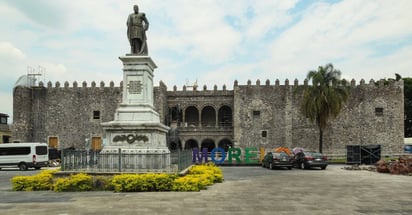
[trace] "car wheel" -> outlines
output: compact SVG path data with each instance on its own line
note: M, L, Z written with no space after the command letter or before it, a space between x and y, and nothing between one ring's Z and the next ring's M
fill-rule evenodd
M22 171L26 171L28 168L27 164L25 163L20 163L19 165L19 169Z
M291 171L292 167L287 167L289 171L290 169Z
M40 170L42 168L40 167L35 167L36 170Z
M325 170L327 166L322 166L321 169L324 170Z
M273 169L272 163L269 164L269 169Z
M300 168L303 169L301 170L306 169L304 162L302 162Z

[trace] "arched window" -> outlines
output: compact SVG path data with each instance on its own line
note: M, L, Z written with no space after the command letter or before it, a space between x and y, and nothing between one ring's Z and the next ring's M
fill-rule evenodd
M186 151L187 149L198 148L199 148L198 142L196 140L192 139L191 139L187 141L186 140L185 147Z
M206 139L202 141L201 147L202 149L204 148L208 148L208 152L210 152L215 148L215 144L213 140L211 139Z
M197 127L199 124L199 112L197 108L193 106L189 106L185 111L185 121L189 127Z
M216 123L216 112L214 108L210 106L207 106L202 109L201 116L202 127L215 127Z
M233 118L232 109L228 106L224 105L219 109L218 116L218 120L219 126L224 127L232 127L233 123Z
M226 152L230 149L229 148L233 147L233 143L228 139L223 139L219 142L218 147L223 148Z

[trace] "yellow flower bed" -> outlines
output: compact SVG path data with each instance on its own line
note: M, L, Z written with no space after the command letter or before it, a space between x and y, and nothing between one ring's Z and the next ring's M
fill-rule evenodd
M53 173L59 170L46 170L42 171L38 174L31 176L16 176L11 179L14 191L52 190L56 192L71 191L111 190L117 192L138 192L161 191L198 191L206 188L215 183L223 182L223 175L220 168L212 164L208 164L192 166L186 175L180 177L176 174L160 173L134 174L123 174L112 176L93 176L82 173L74 174L68 177L53 179Z
M206 188L206 187L215 183L219 183L223 181L223 174L220 168L211 163L210 164L198 165L194 166L189 170L188 174L182 177L176 179L173 186L173 191L199 191Z
M177 176L176 174L171 174L161 173L157 174L153 173L149 173L147 174L123 174L114 176L110 183L113 188L114 192L133 192L156 191L170 191L172 188L174 180Z
M57 170L44 170L37 174L32 176L16 176L11 179L12 185L12 189L16 191L28 191L45 190L49 190L52 188L53 182L53 174L59 170L55 169Z
M79 173L77 174L72 175L69 177L61 178L57 178L53 185L53 189L55 192L72 191L91 191L93 188L93 177L84 173Z

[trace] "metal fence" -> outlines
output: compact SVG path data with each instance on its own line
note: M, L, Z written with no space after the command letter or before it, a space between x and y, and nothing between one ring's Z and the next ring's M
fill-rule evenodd
M125 165L118 165L113 168L105 168L106 164L116 164L127 163L127 161L133 159L133 155L120 153L115 156L106 156L95 151L81 150L70 150L66 149L61 151L61 171L79 171L102 172L124 172ZM190 166L192 163L192 152L189 150L178 150L170 152L170 157L171 164L169 168L171 172L179 172ZM138 168L132 172L139 172ZM130 172L129 168L126 172Z
M185 169L191 165L192 165L192 151L190 150L177 150L171 152L171 164L173 165L177 165L177 169L179 172Z
M83 171L92 169L96 169L98 168L98 164L99 152L94 151L82 150L72 150L66 149L68 150L62 150L61 153L61 170L64 171Z

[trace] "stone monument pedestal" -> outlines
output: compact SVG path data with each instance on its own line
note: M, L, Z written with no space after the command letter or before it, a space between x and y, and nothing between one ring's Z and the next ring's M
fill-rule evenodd
M99 168L108 171L135 172L171 172L170 152L167 146L166 136L169 128L160 122L159 115L155 110L153 104L153 71L157 67L150 57L146 56L132 55L127 55L118 58L123 62L123 89L122 102L117 109L115 113L114 121L106 122L101 124L105 134L106 144L101 151L99 161Z

